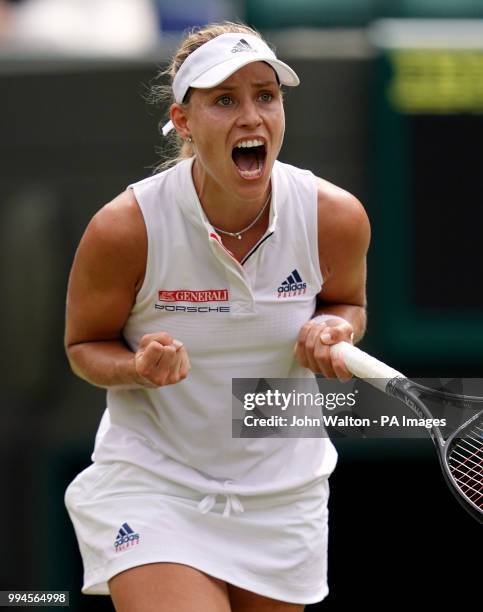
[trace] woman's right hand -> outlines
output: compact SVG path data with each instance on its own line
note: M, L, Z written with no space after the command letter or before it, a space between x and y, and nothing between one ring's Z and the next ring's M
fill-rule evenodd
M186 378L191 367L186 349L182 343L164 332L143 335L134 357L135 369L139 384L148 387L154 388L177 383Z

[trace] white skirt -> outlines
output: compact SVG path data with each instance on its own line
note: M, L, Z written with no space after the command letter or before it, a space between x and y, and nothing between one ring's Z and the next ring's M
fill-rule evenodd
M84 565L83 594L109 594L108 581L117 574L132 567L155 562L169 562L187 565L226 582L264 596L291 603L310 604L322 600L328 593L327 576L328 508L329 485L328 478L285 494L241 496L227 492L216 496L202 493L162 478L157 474L129 463L117 462L92 465L78 475L67 489L65 499L67 508L75 529Z

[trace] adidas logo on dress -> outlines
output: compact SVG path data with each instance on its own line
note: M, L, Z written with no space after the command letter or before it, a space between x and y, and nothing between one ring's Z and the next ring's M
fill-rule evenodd
M134 532L134 530L126 523L124 523L119 530L114 544L115 550L116 552L120 552L138 544L139 544L140 540L139 534Z
M257 50L250 46L250 44L244 39L240 39L238 43L233 47L231 51L232 53L243 52L257 52Z
M292 297L305 294L307 285L303 280L298 271L295 268L281 284L278 288L278 297L283 298Z

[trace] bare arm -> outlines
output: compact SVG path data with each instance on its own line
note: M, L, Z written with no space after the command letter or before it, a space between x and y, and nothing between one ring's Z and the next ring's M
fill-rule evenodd
M317 373L322 373L328 377L350 378L350 375L341 362L331 359L328 346L342 340L358 342L362 337L366 326L366 256L370 238L370 226L364 209L358 200L347 192L319 178L318 201L318 228L319 258L324 284L319 296L315 316L322 314L342 317L346 322L336 319L320 323L311 320L304 325L300 332L296 347L296 354L301 364Z
M72 370L79 376L94 385L103 387L118 386L129 387L142 385L151 387L177 382L186 376L189 366L187 355L181 344L162 331L143 337L138 351L134 353L128 348L122 337L122 331L144 278L147 253L147 237L143 218L132 191L128 190L103 207L92 219L82 238L75 256L69 280L66 314L65 347Z

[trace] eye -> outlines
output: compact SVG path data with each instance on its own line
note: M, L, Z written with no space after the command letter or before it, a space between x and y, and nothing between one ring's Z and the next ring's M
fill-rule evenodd
M217 99L216 103L221 106L229 106L232 102L232 101L231 97L227 95L223 95Z
M270 102L273 98L273 94L270 92L262 92L259 97L259 99L263 102Z

